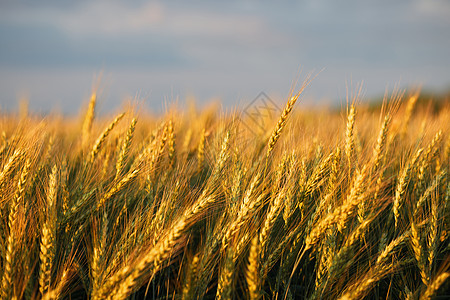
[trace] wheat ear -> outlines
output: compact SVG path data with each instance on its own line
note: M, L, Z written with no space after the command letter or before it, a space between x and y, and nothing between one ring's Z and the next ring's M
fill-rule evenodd
M410 236L411 232L409 229L408 231L406 231L401 235L392 241L382 249L377 258L376 263L378 264L385 263L392 253L393 254L395 249L399 246L406 242L407 238Z
M279 211L282 207L283 201L286 195L285 191L280 191L276 196L274 200L271 204L264 223L259 236L259 241L261 245L261 249L264 249L265 244L266 244L269 233L273 226L279 214Z
M130 182L139 174L139 170L132 170L134 171L130 172L119 181L110 188L108 192L104 194L102 198L98 201L96 208L96 210L99 210L105 203L108 200L118 193Z
M340 300L361 299L364 295L375 283L381 279L390 272L391 272L394 266L390 264L386 264L388 256L393 253L394 248L403 243L408 236L411 231L406 231L400 236L394 240L381 252L377 258L376 262L369 270L361 280L354 284L348 289L344 295L339 298Z
M183 288L182 295L182 300L187 300L194 299L194 298L192 294L192 283L195 278L197 274L197 270L199 261L199 257L198 254L194 256L190 265L188 268L187 274Z
M15 258L14 258L16 246L16 240L17 238L14 233L16 229L16 225L18 221L18 207L23 200L25 193L25 186L27 179L31 163L29 159L27 159L21 173L18 183L17 189L14 198L10 205L10 209L8 217L8 224L9 232L8 236L4 263L3 267L4 271L2 278L1 289L0 295L2 300L7 299L11 296L11 292L13 283L14 269Z
M450 273L448 272L444 272L437 276L428 286L425 292L421 298L423 300L433 299L432 298L433 296L443 283L450 277Z
M337 179L339 171L339 168L341 156L341 151L340 147L336 147L333 157L331 165L331 168L329 176L329 180L327 188L328 188L328 193L334 193L337 183Z
M280 185L285 177L286 173L287 159L287 155L288 154L284 153L282 158L275 172L275 177L273 181L271 193L273 195L275 195L280 187Z
M385 116L385 117L380 130L377 140L376 145L373 151L373 170L375 171L379 169L380 163L382 161L383 157L383 151L385 147L387 134L388 133L389 125L391 121L391 117L389 113Z
M430 161L432 161L435 155L437 150L437 146L438 146L441 140L442 136L442 132L441 130L437 132L437 133L433 139L424 152L424 153L421 158L420 164L418 169L418 173L416 182L417 182L415 187L416 189L416 194L419 195L422 193L425 174L426 168L430 165Z
M61 276L58 280L58 282L55 288L50 291L48 291L44 296L43 294L42 300L56 300L61 298L60 296L62 292L63 289L67 283L69 278L69 275L67 270L64 270Z
M116 164L116 178L119 176L123 168L124 162L126 160L131 144L132 139L134 134L135 128L137 121L135 118L133 118L128 129L126 136L121 146L121 148Z
M253 194L254 190L259 182L260 174L257 174L253 179L248 189L247 190L239 210L239 213L234 222L230 224L222 239L222 246L225 248L230 237L235 234L238 230L256 211L262 203L262 195L253 201Z
M233 273L234 269L233 254L234 256L233 250L231 247L226 251L226 255L223 266L219 274L218 285L216 293L216 300L231 300L232 298Z
M421 278L423 283L428 286L429 281L428 272L426 269L425 260L425 255L424 250L422 246L422 241L418 231L417 225L412 221L411 224L411 239L410 239L414 254L420 271Z
M202 171L204 162L204 158L205 140L205 128L203 128L200 136L200 140L197 149L197 153L198 165L197 169L199 174Z
M231 132L227 131L221 145L221 148L212 176L214 179L222 169L229 155L228 150L229 145L230 133Z
M124 299L129 296L136 284L136 280L146 273L154 274L161 266L161 264L171 256L172 251L179 239L190 223L201 212L211 203L215 201L214 197L211 196L198 199L191 208L187 209L184 213L170 229L165 236L158 241L156 245L147 252L137 258L134 267L126 266L120 270L114 275L108 279L105 283L99 290L96 296L101 298L110 293L114 288L115 292L114 299Z
M8 144L8 140L6 136L6 133L3 129L1 136L2 143L0 149L0 155L3 155L3 152L6 150L9 143Z
M428 279L431 275L431 271L433 267L435 257L438 245L438 213L439 215L438 199L436 197L432 197L431 206L431 214L429 226L428 231L428 237L427 241L428 251Z
M168 150L169 166L170 168L174 167L176 161L175 144L175 138L174 127L172 119L171 118L168 122Z
M447 140L445 146L444 152L443 161L449 161L450 157L450 134L447 138Z
M328 264L328 269L329 277L335 276L335 272L345 264L349 265L349 263L353 261L353 258L347 258L347 256L350 251L363 234L366 228L370 225L372 221L371 219L367 219L362 223L354 230L350 234L343 245L338 252L334 256L331 252L331 260L329 266Z
M14 152L9 158L7 162L0 173L0 188L2 188L4 184L4 182L9 176L12 172L24 154L23 151L19 150L15 150Z
M55 256L56 238L56 212L57 182L57 177L58 169L56 165L54 165L49 180L49 184L47 198L47 207L46 220L42 228L40 249L40 253L39 255L40 259L39 282L39 290L41 295L45 295L50 289L51 279L51 274Z
M351 167L351 158L354 148L355 141L354 140L354 127L356 112L355 107L352 103L350 110L347 117L347 121L345 137L345 153L347 157L348 161L349 167Z
M321 179L323 178L327 171L329 167L330 162L333 158L335 155L332 151L326 158L322 160L319 166L314 169L313 173L308 180L306 185L305 192L306 197L307 195L311 196L314 192L320 188L322 184Z
M382 264L380 264L373 267L367 272L363 278L354 284L350 286L350 287L338 300L345 300L362 299L365 293L377 282L390 272L393 266Z
M311 231L308 235L305 240L305 251L320 240L321 237L325 234L327 229L333 225L337 225L337 227L341 232L344 227L346 222L353 211L361 199L360 198L360 194L362 189L364 185L364 180L366 176L366 166L364 166L362 170L358 172L351 189L345 201L342 205L338 207L332 212L326 215Z
M406 190L406 187L409 181L411 171L415 164L415 163L421 154L424 149L419 149L414 157L410 161L404 169L402 170L398 180L395 192L393 203L393 212L395 220L395 227L397 228L398 223L400 216L400 209L403 203L403 196Z
M96 98L96 94L97 93L93 92L89 103L88 109L86 113L82 128L82 144L83 148L86 146L90 136L93 121L95 114Z
M108 224L108 218L106 210L103 213L101 223L99 236L93 235L94 240L93 245L93 250L91 266L92 284L92 291L93 299L96 299L97 292L103 280L103 273L102 271L105 266L105 257L106 243Z
M415 106L418 99L418 93L416 93L409 98L405 112L402 129L401 128L401 133L403 136L406 135L407 128L408 128L411 117Z
M102 145L109 134L118 122L122 119L125 114L123 113L116 117L102 133L98 138L95 143L91 151L90 156L90 161L93 162L98 153L101 148Z
M431 183L420 197L415 206L414 213L415 217L418 213L421 207L425 204L427 199L436 189L440 184L442 180L447 174L448 173L444 170L437 174Z
M248 289L249 294L248 295L250 300L256 300L260 299L260 279L259 274L260 252L260 245L258 241L258 235L256 235L251 241L249 252L249 255L247 267L245 274L245 278L247 283Z
M286 124L288 118L295 104L306 86L305 83L300 90L295 96L291 97L289 101L287 103L269 139L268 146L268 148L266 156L269 157L274 148L275 145L279 138L282 131Z

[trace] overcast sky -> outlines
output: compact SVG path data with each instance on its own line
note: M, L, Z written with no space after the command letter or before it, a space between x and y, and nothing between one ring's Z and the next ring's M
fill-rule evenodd
M88 98L96 78L102 72L100 100L104 111L120 107L124 99L137 98L142 99L150 110L159 111L178 98L178 103L183 104L187 96L194 95L200 104L218 96L226 107L246 104L261 91L283 103L294 82L303 80L308 73L318 74L306 91L305 100L310 102L345 101L347 87L353 89L362 82L364 94L369 97L383 94L386 88L392 90L396 84L402 87L420 84L425 88L444 90L450 87L450 0L376 1L333 1L319 0L297 1L109 1L26 1L0 0L0 104L3 109L12 110L17 107L17 99L28 96L31 110L46 112L54 108L67 113L77 113Z

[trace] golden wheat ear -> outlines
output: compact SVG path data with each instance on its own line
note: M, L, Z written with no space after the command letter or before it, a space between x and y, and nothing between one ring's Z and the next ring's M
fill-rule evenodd
M124 139L120 149L119 155L116 162L116 179L121 174L125 161L127 158L131 145L131 144L133 137L137 120L136 118L133 118L127 131L125 139Z
M421 299L426 300L432 299L432 298L442 285L446 282L449 277L450 279L450 272L443 272L434 278L434 279L428 286L426 290Z
M111 131L112 131L116 124L122 119L125 114L126 113L122 113L117 116L101 134L96 141L91 151L90 156L90 162L93 163L97 155L100 150L102 145Z
M234 268L235 268L233 260L233 250L231 247L227 249L223 264L219 274L218 284L216 294L216 300L232 300L233 284L233 280Z
M169 164L169 168L173 168L175 164L176 160L175 145L175 137L173 120L171 118L168 122L168 154Z
M91 96L91 97L87 111L83 122L82 131L82 145L83 149L86 147L89 140L93 122L95 115L95 111L96 101L97 97L96 92L93 92Z
M354 127L356 112L355 106L352 104L349 112L347 118L347 123L345 137L345 155L346 153L349 169L349 175L350 177L352 166L352 155L354 151L355 143L354 131Z
M54 164L49 180L47 199L47 204L46 219L43 225L41 236L40 251L39 255L40 259L39 280L39 292L44 296L51 288L51 276L55 261L54 261L56 253L56 232L57 226L56 201L58 185L58 167Z
M197 149L197 167L198 173L201 173L202 169L203 169L204 159L205 139L205 128L203 128L200 136L200 140Z
M18 212L19 206L23 201L25 194L25 187L27 180L31 163L30 159L27 159L23 167L18 183L16 192L12 201L11 201L8 219L8 225L9 233L6 242L6 248L5 259L3 268L4 270L1 285L1 294L0 292L1 299L7 299L13 295L13 278L15 271L16 255L16 249L18 245L17 241L21 238L16 236L17 225L19 221L18 218Z
M291 97L287 103L269 139L267 146L268 150L267 151L266 157L269 157L275 146L279 138L282 131L286 124L288 118L295 104L307 86L310 82L310 76L303 82L302 86L297 94Z
M261 286L259 274L260 254L260 246L258 237L257 233L251 241L251 245L249 250L249 254L246 272L245 273L245 278L247 283L249 299L253 300L257 300L261 298L260 284Z

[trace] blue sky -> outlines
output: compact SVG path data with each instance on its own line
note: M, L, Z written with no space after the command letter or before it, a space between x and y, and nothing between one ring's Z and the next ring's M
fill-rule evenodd
M46 112L55 109L68 113L77 113L88 98L92 87L101 72L102 76L100 87L100 104L104 112L119 107L124 99L140 98L150 110L159 111L172 102L184 103L186 97L195 96L200 104L207 103L212 98L220 98L225 108L246 104L262 90L283 104L295 80L301 81L311 72L318 75L305 91L304 103L324 103L345 101L347 87L354 90L362 81L364 94L368 97L380 95L396 86L405 87L421 84L425 88L444 90L450 86L450 0L377 1L332 1L318 0L296 1L105 1L24 1L1 0L0 5L0 104L3 109L14 110L20 97L28 97L32 110Z

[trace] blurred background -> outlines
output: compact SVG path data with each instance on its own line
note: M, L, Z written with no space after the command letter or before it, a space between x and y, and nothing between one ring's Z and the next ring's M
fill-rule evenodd
M298 88L306 76L311 73L317 76L305 91L303 104L338 105L345 102L347 90L355 90L361 83L364 98L378 97L396 86L402 88L420 85L426 90L445 92L450 88L450 0L372 1L343 1L321 0L293 1L130 1L101 0L91 1L24 1L0 0L0 103L2 111L12 111L18 108L20 99L29 99L30 111L44 113L54 110L68 114L77 114L88 99L93 88L99 87L100 111L106 112L118 108L125 99L139 99L147 109L156 112L163 111L171 102L183 106L187 99L194 97L199 106L219 98L224 108L242 107L250 103L262 90L278 103L284 103L295 82Z

